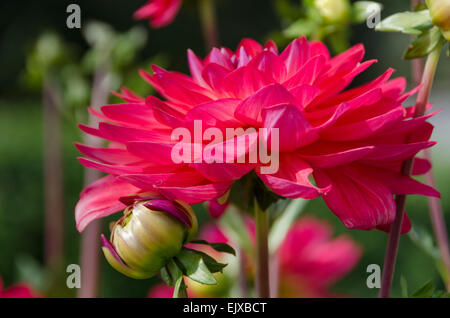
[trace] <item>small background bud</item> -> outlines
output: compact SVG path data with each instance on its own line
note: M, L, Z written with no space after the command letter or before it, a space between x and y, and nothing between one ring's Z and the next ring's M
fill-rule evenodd
M335 24L347 24L350 20L351 12L351 8L350 4L348 0L315 0L314 5L319 11L322 17L326 23Z

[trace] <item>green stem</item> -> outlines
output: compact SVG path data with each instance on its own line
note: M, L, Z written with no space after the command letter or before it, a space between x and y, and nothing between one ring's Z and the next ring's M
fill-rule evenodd
M381 298L388 298L390 294L397 256L405 205L406 201L406 195L396 195L396 216L394 221L391 226L386 251L383 269L381 285L379 296ZM422 86L418 94L415 107L414 117L419 117L424 115L437 67L442 47L442 40L433 51L428 56L421 82ZM411 174L414 157L412 157L404 162L402 166L402 174L409 176Z
M199 8L200 12L200 16L205 44L207 51L218 45L218 35L216 19L215 8L214 0L200 0Z
M268 211L263 211L259 206L255 198L254 204L255 206L256 240L256 269L255 288L257 296L261 298L270 298L269 270L269 258L268 243L269 215Z

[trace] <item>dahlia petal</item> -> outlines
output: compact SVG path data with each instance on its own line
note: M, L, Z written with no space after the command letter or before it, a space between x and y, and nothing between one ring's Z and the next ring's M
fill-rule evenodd
M259 177L272 191L281 196L291 198L297 198L312 199L317 197L322 194L327 193L330 189L327 184L324 188L319 188L312 185L308 179L311 174L312 174L313 170L309 164L297 157L291 155L291 156L280 157L280 168L278 172L274 174L265 174L261 173L261 166L255 171Z
M125 127L123 127L106 123L99 123L99 130L102 138L103 138L120 143L125 143L133 141L165 142L170 142L170 134L167 132L147 130Z
M296 74L309 58L310 56L309 46L307 41L305 37L300 38L295 40L291 42L281 54L280 57L284 62L286 66L287 72L287 76L289 79L292 75Z
M228 93L230 97L234 97L243 99L259 90L261 88L271 83L271 79L250 64L249 65L239 68L231 72L223 79L222 88L223 91Z
M236 99L228 99L221 99L211 102L203 104L197 105L187 113L185 120L188 122L192 122L195 120L202 120L202 123L204 126L215 127L219 126L232 128L233 127L239 127L243 125L234 115L236 109L240 102L240 100Z
M99 129L95 128L82 124L78 124L78 127L85 133L92 136L100 138L104 138L103 134L101 133Z
M325 44L319 41L313 41L309 43L310 51L310 56L313 57L317 55L321 55L324 56L328 61L330 58L330 54Z
M228 54L224 54L224 52L217 48L213 48L205 60L205 63L209 64L210 63L214 63L219 65L228 70L230 70L234 69L233 64Z
M319 89L313 86L303 84L305 85L300 85L289 90L289 91L299 102L302 105L302 109L305 109L314 99L318 94L319 93Z
M117 200L121 197L137 192L139 189L113 176L107 176L96 181L86 188L80 195L80 199L75 208L75 218L78 231L82 232L91 221L107 216L125 208L125 206Z
M278 55L278 48L275 42L274 41L269 39L264 46L264 49L266 49Z
M193 103L202 103L211 101L210 93L204 88L197 84L193 80L187 79L177 74L166 72L156 73L152 76L143 70L139 71L144 80L148 82L162 95L170 101L177 102L183 104L189 105Z
M241 48L242 47L250 57L254 57L256 56L263 51L263 49L262 45L255 41L256 40L246 38L246 39L241 40L240 44L238 45L237 52L239 52Z
M367 146L363 147L346 149L347 148L341 149L337 148L332 144L322 142L318 142L305 149L302 149L299 153L300 156L314 167L321 168L329 168L350 163L358 160L365 157L373 151L374 147L372 146Z
M402 106L400 106L387 113L378 116L361 122L352 123L345 125L335 125L324 130L321 135L324 139L334 141L343 141L363 139L386 127L391 127L397 123L403 118L404 110Z
M223 84L224 79L230 72L230 71L222 66L215 63L211 63L205 66L202 73L202 77L204 81L208 85L214 90L220 90Z
M370 230L380 225L392 223L395 217L395 204L393 196L390 190L381 182L369 176L362 171L348 167L339 167L331 169L318 169L314 171L314 176L318 186L332 185L331 189L327 194L323 196L325 202L333 213L340 219L347 228L354 229Z
M411 230L412 226L408 215L404 212L403 220L401 230L401 235L408 233ZM387 233L391 232L390 231L391 224L384 224L386 225L381 225L377 226L377 229L383 231Z
M157 128L162 125L154 118L154 114L152 110L144 104L135 104L129 103L127 104L106 105L101 107L101 112L105 115L107 119L115 123L124 124L129 127L148 127Z
M264 51L256 57L251 63L255 64L256 68L265 74L271 74L272 78L277 82L282 82L286 79L287 73L286 67L284 61L277 55L270 51Z
M192 166L200 173L206 178L213 182L222 182L238 180L243 176L253 170L256 164L243 164L221 163L194 163Z
M430 170L432 166L430 162L430 161L427 160L422 158L415 157L414 160L413 166L412 175L421 175L426 173Z
M172 149L174 145L173 143L144 142L139 141L137 142L131 142L127 143L127 150L131 153L145 160L150 163L158 165L164 165L175 164L171 158Z
M393 173L389 171L380 169L372 168L366 168L367 172L374 176L373 177L383 181L384 184L389 188L392 193L397 194L405 195L410 194L415 194L440 198L440 194L438 191L431 187L415 180L408 176L402 175L398 173Z
M217 199L214 199L208 202L208 211L212 218L217 219L221 217L226 210L229 205L228 201L223 204L219 203ZM214 242L219 242L216 240L211 240Z
M300 107L300 106L294 96L287 91L284 87L278 84L271 84L261 89L257 92L244 100L241 104L238 105L235 111L234 116L241 121L257 127L262 124L262 117L261 110L276 105L286 103L292 104Z
M205 181L205 178L201 174L196 171L180 171L164 173L144 174L125 174L120 176L121 179L143 190L147 190L152 189L156 186L180 187L197 185Z
M376 161L385 160L404 160L409 158L416 154L421 150L434 146L435 142L431 142L425 141L426 142L421 142L405 144L387 144L383 145L379 144L374 146L374 150L370 154L365 157L365 160L372 160Z
M265 146L271 147L269 140L272 140L272 129L279 129L279 150L283 152L286 151L290 152L300 147L311 143L316 140L319 136L317 132L309 123L295 105L287 104L282 104L268 108L262 110L262 116L263 124L262 126L268 129L268 133L264 135Z
M195 82L202 86L205 86L205 81L204 81L202 76L203 68L204 68L203 63L196 55L191 49L188 49L187 53L190 72Z
M127 151L123 149L117 148L106 148L94 147L77 143L73 143L76 147L82 154L91 158L108 164L127 165L139 162L141 159L138 157L131 154Z
M224 182L188 187L168 187L162 186L157 188L159 192L169 199L174 200L181 200L189 204L195 204L203 202L208 201L221 196L228 191L232 184L232 182Z
M330 69L327 71L326 76L331 77L337 74L349 72L349 71L354 69L361 61L364 56L365 52L364 46L361 44L357 44L349 49L333 58L329 61Z
M132 91L125 87L122 87L120 93L116 92L110 92L114 95L122 99L127 102L132 103L140 103L144 102L145 99Z
M168 128L163 126L166 125L173 128L175 127L179 127L183 126L183 119L184 115L177 110L153 96L148 96L144 103L152 108L154 117L157 119L157 123L162 127L158 127L157 125L153 125L152 129L164 128Z
M319 75L322 71L325 65L326 61L325 57L321 55L318 55L308 60L302 67L301 67L297 73L292 76L282 84L285 88L290 89L303 84L311 85L315 82Z
M96 162L96 161L80 157L78 160L81 164L88 168L95 169L111 174L116 175L131 173L141 173L145 170L141 167L136 166L116 165L107 164Z

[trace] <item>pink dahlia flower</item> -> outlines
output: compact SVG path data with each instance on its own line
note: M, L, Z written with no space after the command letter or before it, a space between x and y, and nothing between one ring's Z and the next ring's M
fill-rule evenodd
M134 18L139 20L144 19L149 19L150 25L154 28L158 28L166 26L172 22L177 14L181 6L182 0L149 0L148 3L143 6L134 13Z
M3 287L1 277L0 279L0 298L37 298L39 297L29 286L24 283L17 284L8 288L8 289L3 290Z
M300 38L293 41L280 54L274 43L270 41L264 46L250 39L243 40L235 52L225 48L214 48L203 61L189 50L188 57L191 76L153 66L153 75L141 70L141 75L163 96L164 100L151 96L144 99L125 89L119 96L126 100L123 104L102 106L101 113L91 111L102 120L98 127L79 126L84 132L111 141L108 148L94 148L77 144L78 150L89 158L80 158L80 162L87 167L101 170L111 175L98 181L83 191L76 209L77 228L81 230L92 220L125 208L118 198L139 192L156 191L169 199L178 199L193 204L222 197L236 180L251 172L257 175L270 190L282 197L311 199L322 196L330 209L348 228L368 230L375 228L387 230L395 217L394 194L417 194L440 197L437 191L401 173L401 165L404 160L433 145L429 140L433 126L426 121L432 114L412 119L414 108L401 106L415 91L405 92L405 78L390 79L393 69L389 70L371 82L351 89L347 88L356 76L373 64L375 60L363 61L364 47L360 44L335 57L331 57L324 44ZM278 131L278 143L273 144L272 155L278 155L278 169L272 173L263 172L271 166L264 159L250 160L255 144L262 140L269 149ZM198 122L204 129L225 135L229 128L243 133L210 143L214 137L198 132ZM200 140L174 140L172 133L180 128L192 135L200 135ZM416 158L413 174L421 174L431 167L428 161ZM180 152L189 154L201 152L202 157L194 156L191 161L173 160L173 154ZM403 233L410 229L409 219L405 218ZM221 163L216 161L218 155L223 157L226 152L226 161Z
M290 230L287 235L278 252L279 266L278 274L279 276L279 297L329 297L334 296L328 291L331 286L346 275L353 269L360 259L361 253L360 249L352 239L346 236L340 236L336 238L332 238L333 232L331 226L325 222L309 217L303 217L301 221L297 221Z
M346 236L333 237L333 231L329 223L307 216L295 222L278 250L276 257L277 262L272 262L270 266L277 266L271 270L276 274L279 287L278 296L283 298L290 297L306 297L311 298L336 296L330 290L331 286L350 272L359 261L361 254L360 247L350 238ZM212 224L204 227L200 237L210 242L220 242L232 244L219 228ZM154 287L149 291L148 298L172 298L173 288L162 284ZM188 288L189 297L207 297L211 295L198 294L202 289ZM248 228L250 236L254 239L254 224L248 221ZM248 264L247 270L249 275L253 272L252 265ZM213 257L220 260L220 254ZM247 258L248 263L252 258Z

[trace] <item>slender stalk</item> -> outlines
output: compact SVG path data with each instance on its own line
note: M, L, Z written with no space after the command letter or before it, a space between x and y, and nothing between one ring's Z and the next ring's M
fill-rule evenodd
M52 78L49 76L44 80L43 93L43 127L44 149L44 185L45 207L45 262L48 267L52 267L62 260L63 254L64 225L63 214L64 207L63 176L63 162L61 146L61 135L62 135L60 110L61 106L61 98L59 89L55 84Z
M262 211L255 199L254 203L255 207L256 238L256 264L255 287L256 293L258 297L263 298L270 298L269 267L268 235L269 225L268 211Z
M81 263L81 287L78 291L77 297L82 298L91 298L96 297L98 293L99 271L100 243L101 221L97 220L90 223L82 234L80 255ZM108 73L108 68L105 66L100 66L97 70L94 79L91 100L91 107L98 109L101 106L107 103L109 92L109 88L106 82L106 78ZM84 176L85 187L98 179L102 176L100 171L92 169L85 169ZM96 147L102 146L102 140L96 137L89 135L84 135L84 143ZM98 124L98 119L90 114L89 119L89 126L95 126Z
M215 5L214 0L200 0L199 8L203 34L205 42L205 47L207 51L218 45L218 33L216 20Z
M240 295L241 298L247 298L248 296L247 276L245 275L247 274L246 267L247 267L244 248L240 247L239 246L238 254L239 260L238 258L239 264L239 273L238 275Z
M396 216L394 221L391 226L387 246L384 263L382 276L381 287L379 297L382 298L386 298L390 296L392 282L398 250L399 243L406 199L406 195L396 195ZM421 82L422 86L419 91L416 102L415 108L414 117L419 117L424 115L426 108L438 62L442 47L442 41L428 56L422 78ZM411 174L414 158L412 157L404 162L402 168L402 174L407 175Z
M433 197L428 197L429 212L434 232L441 255L442 261L446 271L446 275L447 281L445 281L446 286L446 290L450 292L450 249L445 221L443 214L442 207L440 199ZM425 183L436 189L436 183L434 174L432 169L425 176ZM424 150L424 155L427 160L431 161L431 154L429 150Z

